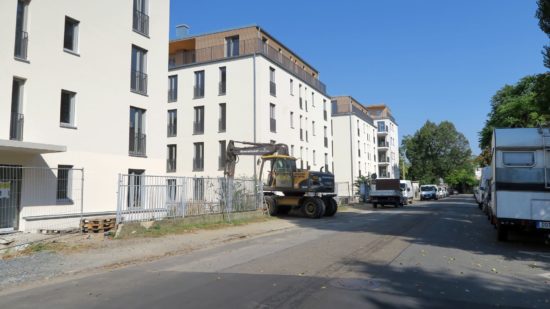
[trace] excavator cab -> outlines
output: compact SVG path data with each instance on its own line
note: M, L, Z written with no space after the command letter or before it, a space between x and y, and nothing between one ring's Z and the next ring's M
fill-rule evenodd
M267 155L261 157L262 161L260 169L260 177L265 176L264 183L264 187L272 190L285 191L294 189L294 173L296 170L296 158L283 155Z

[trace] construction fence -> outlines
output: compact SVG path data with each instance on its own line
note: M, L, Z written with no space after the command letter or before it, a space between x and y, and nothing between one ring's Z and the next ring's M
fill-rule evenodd
M263 190L261 182L248 179L236 179L230 182L225 178L206 178L184 177L156 176L133 174L120 174L119 178L117 210L117 223L161 220L171 218L180 218L212 214L227 214L227 220L231 219L230 213L259 210L263 208Z
M29 167L0 165L0 232L16 230L36 231L47 230L59 230L77 228L83 215L84 169L76 169L71 166L61 166L57 168L41 167Z

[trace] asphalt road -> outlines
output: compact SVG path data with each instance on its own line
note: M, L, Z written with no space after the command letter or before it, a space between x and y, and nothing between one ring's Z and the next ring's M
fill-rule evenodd
M8 294L0 295L0 308L261 308L470 308L505 307L550 308L550 248L538 240L534 241L531 237L513 237L509 243L497 243L495 232L469 196L458 196L435 202L423 202L397 209L391 208L373 209L369 206L358 212L338 213L335 217L316 220L293 217L286 218L298 222L298 227L179 256L168 257L154 262L98 273Z

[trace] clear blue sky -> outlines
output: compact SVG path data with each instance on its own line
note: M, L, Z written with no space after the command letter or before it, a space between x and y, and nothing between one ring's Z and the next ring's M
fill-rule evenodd
M482 127L490 107L490 98L502 85L514 83L525 75L544 72L541 53L542 46L549 41L539 28L535 16L536 0L467 0L455 1L433 0L395 0L391 1L371 0L365 1L349 0L287 1L221 1L217 0L199 1L171 0L171 38L176 24L186 23L191 27L191 35L252 24L261 26L316 68L330 95L351 95L364 104L387 102L399 123L400 137L415 133L427 119L436 122L449 119L469 139L473 152L478 153L477 133Z

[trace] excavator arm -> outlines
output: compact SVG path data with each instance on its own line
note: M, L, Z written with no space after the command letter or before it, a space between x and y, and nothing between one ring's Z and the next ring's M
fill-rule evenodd
M238 162L238 155L250 155L252 156L257 155L261 156L264 155L270 155L276 153L280 155L289 155L288 148L287 144L261 143L246 142L240 141L236 141L230 140L227 145L224 175L229 178L234 178L235 170L236 163Z

